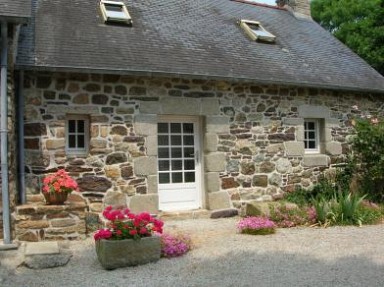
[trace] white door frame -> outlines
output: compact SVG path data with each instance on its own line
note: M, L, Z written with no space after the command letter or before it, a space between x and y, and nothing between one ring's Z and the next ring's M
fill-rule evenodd
M195 127L194 132L195 160L195 175L196 199L194 203L188 203L184 204L175 202L173 207L173 203L162 203L162 184L159 183L159 173L157 173L158 182L159 202L159 210L165 211L188 210L197 209L203 207L202 195L203 187L203 175L202 171L203 161L202 149L201 134L202 127L200 117L196 116L183 116L166 115L162 116L158 116L158 123L164 122L171 123L193 123ZM172 190L172 185L174 185L176 191L178 187L177 184L171 184L167 185L163 185L166 189L170 187Z

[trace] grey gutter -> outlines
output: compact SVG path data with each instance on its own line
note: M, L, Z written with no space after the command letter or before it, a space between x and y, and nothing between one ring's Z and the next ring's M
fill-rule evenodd
M0 129L1 143L0 147L1 151L1 165L2 187L2 197L3 219L3 229L4 237L3 241L5 245L12 243L11 239L10 216L10 210L8 178L8 109L7 86L7 75L8 47L8 23L4 21L1 21L1 71L0 78L1 76L0 87L0 104L1 108L0 113L1 118L0 121Z
M382 89L363 88L355 86L348 86L324 84L303 82L284 81L273 79L269 80L263 79L257 79L245 77L240 78L229 76L219 76L197 73L176 73L161 71L130 70L122 69L118 69L110 70L106 68L91 68L87 67L81 68L66 66L56 66L56 67L20 65L16 65L16 69L35 71L54 72L81 73L111 74L120 75L135 76L158 77L167 77L190 78L206 80L210 80L225 81L237 83L250 83L266 85L281 85L312 88L317 88L353 92L359 92L380 93L384 94L384 85ZM384 84L384 77L383 82Z

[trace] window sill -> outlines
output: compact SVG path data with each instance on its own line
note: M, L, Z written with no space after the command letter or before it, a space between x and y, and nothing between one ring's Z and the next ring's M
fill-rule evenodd
M312 153L308 154L309 153L304 154L303 163L303 165L306 167L328 166L329 166L330 162L330 159L328 155L317 153L318 154Z

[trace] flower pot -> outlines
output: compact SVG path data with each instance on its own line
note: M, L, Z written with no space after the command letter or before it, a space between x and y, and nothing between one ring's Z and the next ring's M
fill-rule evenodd
M68 194L67 192L55 193L47 192L49 193L43 192L43 194L45 198L46 204L51 205L62 205L67 200Z
M130 239L118 240L110 240L102 239L96 241L96 252L99 261L104 268L108 270L114 269L122 267L133 266L154 262L160 259L161 251L161 244L160 237L156 236L146 237L137 240Z

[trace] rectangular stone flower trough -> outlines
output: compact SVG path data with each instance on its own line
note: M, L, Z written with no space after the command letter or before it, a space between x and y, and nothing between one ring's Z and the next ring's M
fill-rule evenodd
M160 259L161 251L161 246L160 237L156 236L144 237L138 240L129 239L121 240L110 240L102 239L96 241L96 251L98 259L104 269L111 270L118 268L145 264L157 261Z

